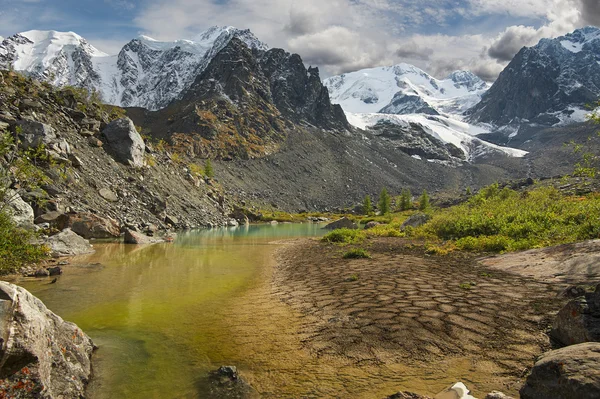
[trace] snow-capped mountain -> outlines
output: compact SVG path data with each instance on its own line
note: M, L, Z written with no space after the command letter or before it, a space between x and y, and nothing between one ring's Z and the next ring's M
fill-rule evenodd
M471 121L491 124L497 127L504 127L508 133L516 130L506 129L507 125L533 124L544 125L564 124L583 121L588 112L587 105L595 103L600 97L600 29L593 27L584 27L564 36L553 39L542 39L537 45L521 49L492 86L482 97L482 101L469 111Z
M477 138L476 134L489 133L486 130L448 116L442 115L415 114L401 115L374 113L346 113L349 123L364 130L383 122L392 123L407 128L412 126L422 130L428 134L444 143L453 145L462 151L466 160L473 161L481 157L497 154L512 157L524 157L528 152L512 148L499 146Z
M97 90L105 102L115 105L131 107L138 106L153 110L163 108L176 98L193 83L195 78L203 71L218 52L226 46L232 38L236 37L252 49L267 50L266 44L262 43L248 30L241 30L231 27L212 27L191 40L179 40L171 42L160 42L146 36L141 36L127 43L117 55L108 55L90 45L85 39L72 32L40 31L27 31L4 39L0 45L0 68L11 67L58 86L71 85Z
M368 129L383 122L391 123L407 129L415 128L428 134L438 140L459 149L465 155L460 158L472 161L481 156L493 154L501 154L514 157L524 156L527 152L498 146L476 138L475 135L489 131L469 124L463 121L463 113L479 102L489 85L471 72L467 71L455 71L445 79L441 80L435 78L418 68L407 64L399 64L391 67L370 68L325 79L324 83L329 90L332 102L340 104L346 113L349 123L362 129Z
M479 102L483 93L488 89L488 84L469 71L456 71L445 79L438 80L417 67L407 64L399 64L394 66L365 69L328 78L323 82L329 90L332 102L340 104L346 112L363 113L410 114L421 113L435 115L442 113L455 114L460 114Z

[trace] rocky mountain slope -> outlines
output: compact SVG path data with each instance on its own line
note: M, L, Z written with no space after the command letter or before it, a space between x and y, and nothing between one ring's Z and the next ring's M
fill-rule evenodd
M499 128L513 125L512 129L503 129L510 134L517 134L516 126L524 124L535 124L547 126L583 121L587 112L586 106L595 103L600 96L600 29L593 27L584 27L564 36L553 39L542 39L536 46L522 48L492 86L482 97L481 102L468 111L470 121L477 123L487 123Z
M131 121L110 122L125 115L124 110L95 102L81 91L73 89L56 89L47 84L24 77L14 72L0 72L0 133L8 133L19 139L23 149L34 151L31 157L45 176L40 187L29 188L14 182L12 187L35 209L35 218L54 211L56 216L65 213L90 213L113 219L120 225L143 229L151 227L166 229L170 226L178 228L228 224L231 208L217 183L193 173L189 164L173 157L167 148L153 149L151 142L142 139Z
M71 85L97 91L105 103L121 106L138 106L153 110L163 108L190 86L218 52L234 37L243 41L251 48L266 50L267 46L261 42L248 30L241 30L231 27L213 27L191 40L179 40L172 42L160 42L146 36L142 36L127 43L118 54L110 56L95 48L83 38L72 32L40 31L30 31L16 34L3 40L0 45L0 69L13 69L57 86Z

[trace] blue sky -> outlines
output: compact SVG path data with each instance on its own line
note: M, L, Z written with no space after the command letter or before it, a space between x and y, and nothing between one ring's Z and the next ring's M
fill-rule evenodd
M31 29L74 31L105 52L116 53L124 43L142 33L163 41L191 37L213 25L231 25L241 28L249 28L262 40L272 47L281 47L300 54L307 63L321 67L325 75L369 67L404 62L413 63L439 77L455 69L470 69L489 80L493 80L514 54L524 45L532 45L541 38L561 35L581 26L600 24L600 5L598 0L305 0L59 0L0 0L0 37Z

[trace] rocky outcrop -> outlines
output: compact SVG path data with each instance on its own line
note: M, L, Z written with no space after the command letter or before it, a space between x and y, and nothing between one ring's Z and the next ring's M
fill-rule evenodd
M14 190L8 189L4 195L8 202L8 206L7 208L12 220L17 226L26 228L32 226L34 221L34 211L32 207L22 199L20 195Z
M585 293L582 297L577 298L568 303L564 308L560 310L554 322L550 335L555 339L564 345L569 345L578 344L586 342L600 342L600 283L594 292Z
M583 109L588 105L596 102L600 94L600 65L596 61L600 43L598 39L598 27L585 27L565 36L552 39L543 39L535 46L521 49L499 76L493 85L482 97L481 102L469 110L471 121L492 123L498 126L530 122L548 125L556 124L570 115L575 107Z
M161 239L156 237L151 237L147 236L142 233L126 228L124 231L124 243L129 244L135 244L139 245L152 244L163 242L165 241Z
M453 161L462 161L466 160L466 155L462 150L453 144L449 143L445 143L432 135L427 133L421 125L414 123L407 123L405 126L386 121L379 121L377 124L369 128L369 131L394 148L411 156L418 156L430 160Z
M62 214L49 223L60 230L68 228L85 239L94 239L117 238L120 236L120 227L118 222L113 219L103 217L90 213L72 213L68 214ZM50 219L53 215L48 213L46 218ZM40 216L39 220L46 220Z
M67 228L59 233L44 240L43 240L42 244L48 247L53 257L61 257L81 255L95 252L88 240L87 240L75 233L71 229Z
M353 221L346 217L344 217L340 219L331 223L330 223L323 228L325 229L332 230L345 228L352 229L358 229L357 225Z
M342 109L339 105L333 105L330 100L329 92L321 81L318 68L309 67L307 70L299 54L291 54L281 49L271 49L262 55L259 60L262 72L269 80L273 101L280 112L287 118L297 123L306 122L324 129L339 130L348 130L350 126Z
M41 301L22 288L6 282L0 282L0 397L13 398L78 399L84 397L85 389L91 374L90 360L94 346L90 338L73 323L67 322L47 309Z
M583 343L548 352L541 356L533 368L520 392L521 399L551 399L600 398L600 343Z
M144 161L145 145L133 122L128 118L122 118L113 121L107 125L105 129L102 131L116 160L124 164L136 167L140 167L144 166Z

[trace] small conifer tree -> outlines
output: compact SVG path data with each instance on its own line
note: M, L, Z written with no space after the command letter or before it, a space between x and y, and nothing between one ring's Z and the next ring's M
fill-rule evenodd
M401 211L412 209L413 205L412 204L412 195L409 189L403 189L401 193L399 207Z
M371 199L369 195L366 195L363 202L363 211L364 215L370 215L373 213L373 209Z
M426 190L423 190L423 192L419 200L419 210L423 211L427 210L430 206L429 197Z
M381 192L380 195L378 204L379 210L382 216L383 215L388 214L390 211L390 207L391 199L388 193L386 188L384 187Z

